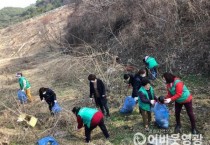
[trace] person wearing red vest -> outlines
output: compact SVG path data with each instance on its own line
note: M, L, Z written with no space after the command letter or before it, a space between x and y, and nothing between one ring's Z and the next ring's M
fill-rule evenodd
M177 77L174 75L170 73L167 72L162 75L163 79L167 85L167 91L168 93L164 102L165 103L175 102L175 114L176 120L175 133L179 133L181 128L180 115L182 108L183 104L185 107L191 123L192 134L197 134L196 126L195 123L195 119L192 106L192 96L190 92L183 82Z
M102 131L104 135L107 139L109 138L109 134L106 127L104 123L104 121L103 117L104 117L103 113L97 110L97 109L85 107L82 108L78 107L74 107L72 110L72 112L76 115L78 124L77 129L79 129L83 127L84 124L85 130L86 142L89 143L91 138L91 131L97 127L98 125Z

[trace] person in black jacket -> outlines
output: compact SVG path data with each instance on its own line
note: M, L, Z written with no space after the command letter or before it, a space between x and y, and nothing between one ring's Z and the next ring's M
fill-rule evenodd
M93 74L91 74L88 76L88 80L91 82L89 83L90 89L90 96L89 96L92 101L93 99L92 95L93 97L94 95L94 99L97 107L101 107L100 108L103 114L105 114L105 109L106 111L106 116L110 116L109 111L109 109L107 103L106 92L104 83Z
M136 102L138 99L138 92L141 86L142 86L141 81L142 83L142 79L146 77L146 70L144 69L140 69L135 75L134 77L132 74L124 74L124 78L129 85L133 87L132 96L135 100Z
M52 108L57 101L56 99L56 95L54 91L48 88L45 88L43 87L39 89L39 94L41 101L45 101L44 100L48 103L49 107L49 109L52 115L54 115L52 111Z

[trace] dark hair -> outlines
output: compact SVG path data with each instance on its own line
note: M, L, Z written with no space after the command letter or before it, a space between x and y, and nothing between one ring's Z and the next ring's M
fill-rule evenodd
M119 57L117 55L116 60L117 61L115 62L120 63L120 61L121 61Z
M146 63L145 57L143 60L143 63Z
M42 93L43 95L43 92L47 90L47 88L42 87L39 89L39 93L40 97Z
M75 106L72 110L72 112L76 115L77 115L80 109L80 107Z
M147 78L143 78L145 79L142 79L142 84L141 82L142 86L147 86L145 85L150 84L150 82Z
M164 101L165 97L164 96L160 96L159 98L158 96L158 101L162 104L164 104Z
M20 75L22 77L23 76L21 72L19 72L15 75Z
M124 80L126 80L131 76L129 74L124 74Z
M167 72L163 74L162 77L164 77L166 81L167 84L169 84L173 82L174 82L174 80L176 76L170 73Z
M137 74L141 75L146 73L146 70L144 69L140 69Z
M89 81L97 79L95 78L97 77L93 74L90 74L88 77L88 79Z

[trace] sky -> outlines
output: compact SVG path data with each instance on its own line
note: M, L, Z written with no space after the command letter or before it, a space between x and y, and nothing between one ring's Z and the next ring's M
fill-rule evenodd
M37 1L35 0L0 0L0 9L4 8L5 7L19 7L23 8L29 6L29 5L34 3Z

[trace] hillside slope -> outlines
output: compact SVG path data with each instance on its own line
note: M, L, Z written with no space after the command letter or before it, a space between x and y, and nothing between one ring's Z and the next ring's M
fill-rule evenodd
M201 75L202 71L207 72L210 53L209 36L209 16L208 1L202 1L202 4L197 1L189 1L187 4L181 0L163 0L147 1L135 0L129 1L113 0L99 1L84 0L75 4L64 6L44 14L0 30L0 78L1 82L0 95L0 142L9 142L14 145L29 145L33 144L40 138L48 135L52 135L58 140L61 145L65 145L84 144L84 131L78 132L73 131L76 124L75 118L70 111L74 105L96 107L88 98L89 94L88 82L87 77L90 73L94 73L105 82L108 90L107 96L108 96L111 113L111 117L105 120L111 137L108 141L104 139L99 129L93 132L93 143L98 145L111 144L124 144L129 145L133 144L133 137L135 133L142 132L147 136L156 132L165 133L152 125L152 132L146 133L142 123L142 119L136 106L132 114L123 116L118 113L121 105L125 96L131 94L131 90L128 90L122 79L123 73L127 73L123 67L127 65L134 65L139 68L143 68L142 59L147 54L155 56L160 64L160 73L164 71L173 71L181 76L193 95L193 107L196 115L197 127L200 132L204 137L205 144L208 145L210 138L210 115L208 111L210 107L209 88L210 82L208 77ZM51 117L46 103L41 103L38 94L39 87L50 87L56 92L59 102L63 108L62 112L59 116ZM15 77L16 72L22 72L30 82L32 86L31 90L35 100L32 104L20 105L17 101L16 93L19 86ZM35 128L31 128L26 125L17 122L17 117L21 112L30 114L35 116L40 120ZM157 97L166 94L165 87L162 82L161 77L153 83ZM185 110L183 110L181 115L183 124L183 132L187 134L190 132L190 124ZM168 107L171 109L169 133L173 133L173 129L175 124L173 105ZM197 10L196 21L191 20L192 10ZM116 56L120 57L122 62L118 63L115 61ZM198 9L189 9L197 6L203 6ZM189 15L182 15L186 13L189 12ZM185 7L182 9L182 3ZM203 12L206 15L202 17ZM204 49L195 49L199 47ZM191 3L193 7L189 7Z

